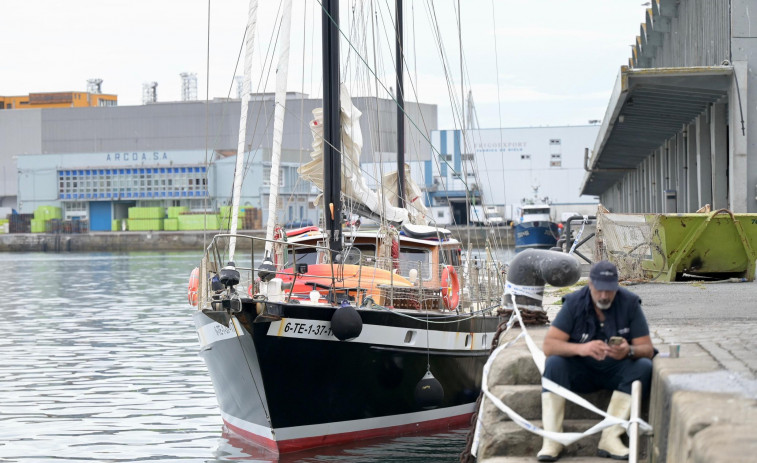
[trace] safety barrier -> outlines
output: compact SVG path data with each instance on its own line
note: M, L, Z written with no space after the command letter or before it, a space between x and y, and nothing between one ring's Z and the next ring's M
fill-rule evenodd
M513 301L513 312L501 337L504 338L517 321L522 332L512 340L498 347L490 356L483 369L482 389L485 399L489 399L498 409L504 413L515 423L526 430L564 445L569 445L585 437L599 432L614 425L620 425L624 427L631 437L629 448L630 454L629 461L636 462L638 458L639 433L651 433L652 427L640 417L641 383L637 380L632 387L632 408L629 420L624 420L608 414L580 396L542 376L542 387L547 390L558 395L603 417L599 423L582 433L566 432L559 433L544 430L525 419L490 392L488 381L490 370L497 356L503 351L523 338L539 371L543 375L546 359L545 355L529 335L514 296ZM477 417L471 452L473 456L477 455L484 412L484 401L482 401ZM527 296L527 292L521 292L517 285L507 284L506 292L516 296Z

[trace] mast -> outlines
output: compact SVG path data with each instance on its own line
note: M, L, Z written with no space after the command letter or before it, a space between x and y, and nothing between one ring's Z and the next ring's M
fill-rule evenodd
M322 4L323 96L323 109L324 139L323 150L324 172L324 211L326 218L326 231L329 237L329 247L333 254L342 250L341 221L341 128L340 121L341 111L339 95L339 83L340 79L339 68L339 0L323 0Z
M252 56L257 14L257 0L250 0L248 11L248 20L245 37L245 49L244 70L243 91L241 97L241 109L237 153L233 185L230 228L229 233L232 235L229 241L229 263L234 262L234 258L236 239L235 235L237 231L239 200L240 202L243 164L245 150L247 123L248 108L251 95L251 78Z
M279 174L286 102L286 91L289 60L291 17L291 8L292 0L284 0L280 33L281 41L281 46L276 76L275 107L270 182L270 186L266 235L265 255L270 258L273 248L273 238L277 207L279 187Z
M397 90L396 94L397 108L397 161L398 183L398 197L397 204L399 208L404 208L405 171L404 167L405 159L404 109L403 66L403 25L402 8L403 4L402 0L395 0L396 27L396 82Z

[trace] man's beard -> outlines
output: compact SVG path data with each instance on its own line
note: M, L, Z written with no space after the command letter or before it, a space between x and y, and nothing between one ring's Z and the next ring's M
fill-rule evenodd
M600 300L596 301L595 302L595 303L600 310L605 310L609 309L612 304L612 301Z

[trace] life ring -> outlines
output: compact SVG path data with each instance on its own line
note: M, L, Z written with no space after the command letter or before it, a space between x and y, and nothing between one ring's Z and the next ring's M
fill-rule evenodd
M194 306L198 306L198 299L199 277L199 268L195 267L192 271L190 275L188 286L188 301L190 305Z
M457 308L459 301L459 282L457 272L452 265L448 265L443 269L441 278L442 288L442 300L446 309L453 310Z

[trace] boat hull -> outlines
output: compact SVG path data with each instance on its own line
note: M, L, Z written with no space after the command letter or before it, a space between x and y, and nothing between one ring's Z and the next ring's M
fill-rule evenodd
M537 221L533 222L526 222L515 224L515 251L519 252L526 249L550 249L556 245L559 235L559 230L556 223L549 221Z
M364 324L360 335L353 340L340 341L331 334L330 321L336 307L264 303L266 312L276 315L257 317L253 303L231 319L223 313L197 311L194 316L201 345L201 355L208 366L224 421L228 429L244 438L281 453L343 443L365 438L396 435L463 424L469 420L480 391L482 371L498 321L496 317L459 317L455 323L434 326L426 333L427 322L376 309L358 311ZM433 409L423 409L415 399L416 386L427 371L427 364L444 389L444 399Z

